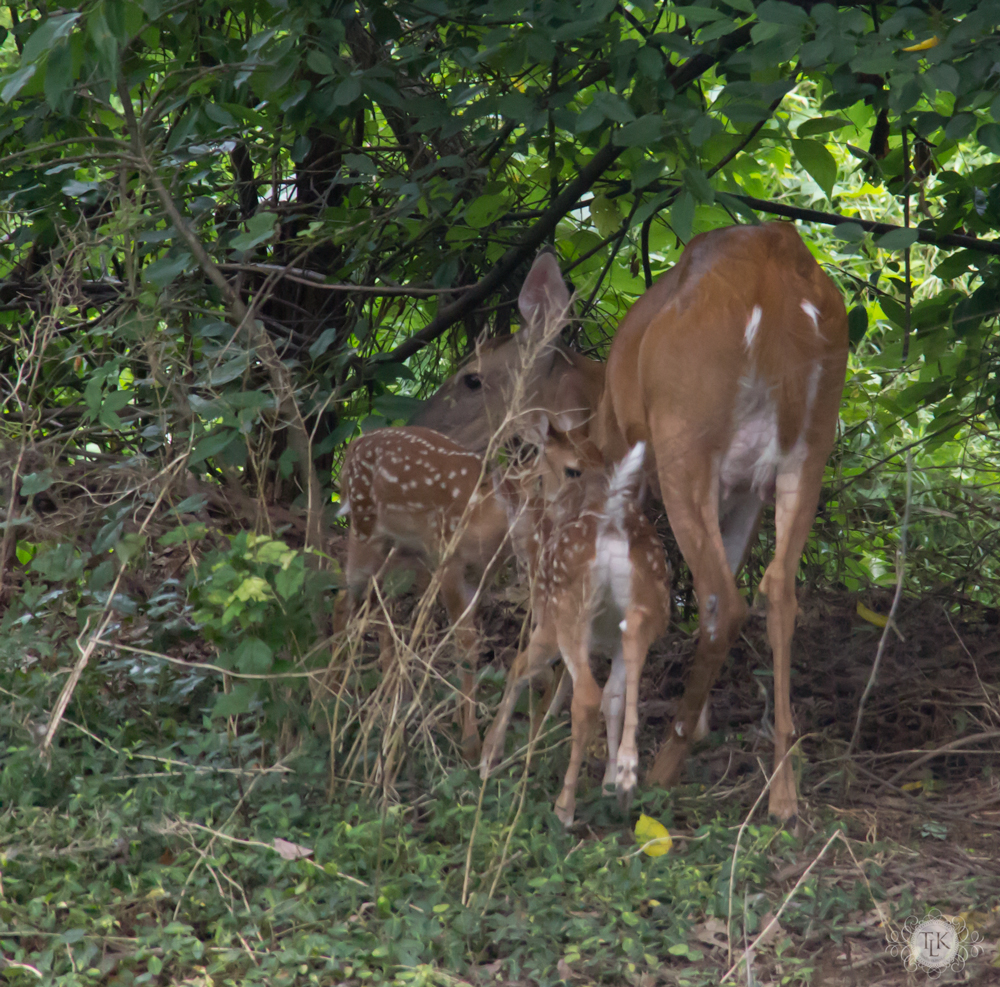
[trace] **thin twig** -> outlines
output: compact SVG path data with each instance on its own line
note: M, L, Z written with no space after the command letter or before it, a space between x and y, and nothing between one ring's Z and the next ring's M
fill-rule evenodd
M904 509L896 557L897 578L894 598L879 643L869 679L859 703L855 726L850 743L844 755L845 759L850 758L859 740L865 704L877 680L878 672L890 632L895 627L895 616L901 599L905 576L905 565L907 545L907 532L910 516L912 488L912 456L908 454L906 461L906 488Z

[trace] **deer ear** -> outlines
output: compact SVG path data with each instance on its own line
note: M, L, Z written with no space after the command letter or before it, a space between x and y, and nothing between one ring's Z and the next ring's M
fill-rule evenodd
M525 414L518 429L519 438L526 444L532 445L540 449L546 444L552 429L549 416L545 412L538 411Z
M569 308L570 296L555 255L545 251L536 258L525 280L519 295L518 304L523 322L522 330L542 331L555 320L561 323L565 320Z

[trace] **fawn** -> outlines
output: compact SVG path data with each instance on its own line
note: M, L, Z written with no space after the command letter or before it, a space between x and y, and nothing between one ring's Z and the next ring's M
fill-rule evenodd
M574 445L554 429L533 461L515 477L486 472L483 458L434 431L419 426L377 429L355 440L349 447L341 473L341 515L351 514L346 570L346 592L335 608L334 631L343 631L351 614L366 597L370 580L381 568L395 548L414 554L430 568L438 568L441 600L455 629L456 647L462 661L462 748L473 759L480 746L473 698L479 647L472 606L479 588L509 552L511 530L522 532L539 509L528 502L553 496L565 476L579 476L581 464Z
M515 658L500 706L484 743L480 772L484 780L502 754L505 733L518 696L528 681L546 672L560 653L573 682L571 755L562 790L555 804L556 814L567 827L572 824L575 808L575 792L583 755L601 709L607 725L608 759L603 785L615 787L623 803L629 801L637 781L636 729L639 680L650 645L667 630L670 608L670 571L660 538L639 507L638 491L645 451L644 443L637 443L609 478L603 468L587 468L579 478L567 483L546 508L537 528L539 539L532 599L533 627L527 648ZM612 654L612 668L602 692L590 669L590 651Z

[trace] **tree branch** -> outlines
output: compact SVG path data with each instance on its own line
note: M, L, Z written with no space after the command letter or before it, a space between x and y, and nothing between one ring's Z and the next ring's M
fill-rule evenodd
M853 223L872 233L879 235L906 228L895 225L870 221L859 218L767 201L744 195L726 193L756 210L806 222L830 225ZM942 247L958 247L1000 256L1000 241L986 240L963 234L940 234L927 229L908 227L916 233L920 242Z
M473 286L457 301L443 308L431 322L393 350L388 357L391 361L402 362L446 331L450 326L470 312L494 291L544 242L560 221L576 204L579 199L615 160L625 148L615 145L613 136L555 199L535 225L531 227L516 245L508 250L486 276ZM726 54L750 41L750 25L746 25L720 39L711 53L699 53L678 66L668 79L676 90L680 90L720 61Z

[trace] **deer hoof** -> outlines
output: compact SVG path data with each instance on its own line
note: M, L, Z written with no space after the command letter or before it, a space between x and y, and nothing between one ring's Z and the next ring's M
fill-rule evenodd
M555 805L554 810L557 817L566 829L571 828L574 820L575 806L575 800L571 798L566 798L561 794Z
M616 789L619 803L624 810L630 806L637 783L637 758L633 755L624 755L619 754Z

